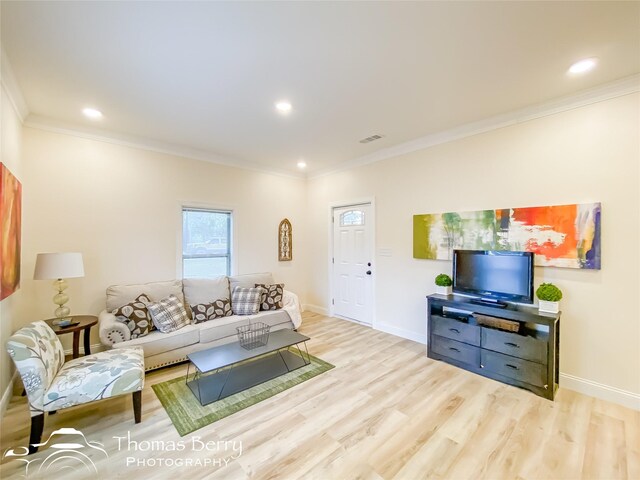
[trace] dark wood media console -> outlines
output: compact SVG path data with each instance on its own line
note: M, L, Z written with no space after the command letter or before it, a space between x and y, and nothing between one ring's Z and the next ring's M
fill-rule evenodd
M505 309L473 303L471 298L458 295L428 295L427 356L505 383L527 389L545 398L553 400L558 387L559 345L559 326L560 314L542 314L534 307L510 304ZM511 325L519 331L508 331L479 324L474 314L492 317L518 323Z

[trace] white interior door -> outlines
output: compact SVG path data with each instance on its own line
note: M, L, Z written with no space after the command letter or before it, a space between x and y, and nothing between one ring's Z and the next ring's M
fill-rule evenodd
M333 314L360 322L368 325L372 325L373 299L373 227L372 208L370 204L333 208Z

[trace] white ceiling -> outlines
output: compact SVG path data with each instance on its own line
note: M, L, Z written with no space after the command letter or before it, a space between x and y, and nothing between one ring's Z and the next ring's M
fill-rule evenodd
M240 164L251 164L272 170L295 172L298 159L305 158L311 173L338 167L346 161L430 134L560 97L640 72L640 2L354 2L242 3L164 2L28 2L1 2L2 42L33 119L84 128L95 128L196 150ZM567 68L578 59L595 56L601 59L596 70L580 77L566 75ZM101 109L106 117L98 123L85 119L80 112L86 105ZM294 111L285 117L275 113L274 101L290 99ZM385 137L364 146L358 140L376 133Z

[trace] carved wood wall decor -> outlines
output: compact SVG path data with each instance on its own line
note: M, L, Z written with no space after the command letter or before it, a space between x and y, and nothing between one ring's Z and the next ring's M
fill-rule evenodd
M279 261L292 261L292 228L291 224L289 220L285 218L280 223L278 229L278 255Z

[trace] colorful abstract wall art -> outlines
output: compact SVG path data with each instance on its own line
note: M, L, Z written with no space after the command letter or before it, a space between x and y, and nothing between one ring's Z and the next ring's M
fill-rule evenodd
M454 249L528 251L535 253L536 265L586 269L601 269L601 204L597 203L515 208L434 214L414 215L414 231L413 258L428 259L450 260Z
M0 291L0 300L4 299L16 291L19 287L20 281L21 237L21 210L22 188L20 183L4 164L0 163Z

